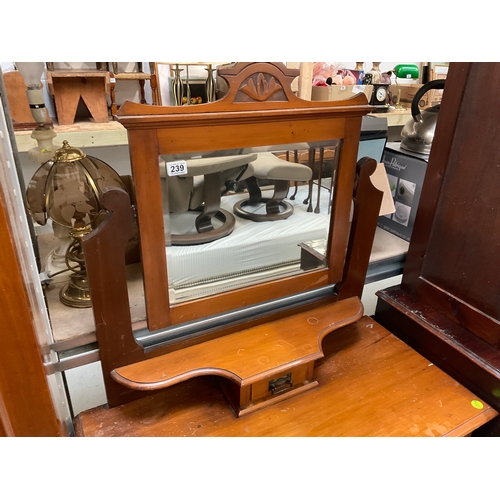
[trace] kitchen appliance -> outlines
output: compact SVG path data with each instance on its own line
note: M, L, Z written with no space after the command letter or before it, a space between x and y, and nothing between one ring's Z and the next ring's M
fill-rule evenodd
M379 216L378 226L406 241L410 241L418 207L429 156L404 150L399 142L387 142L382 158L382 162L385 168L395 208L395 213Z
M411 105L412 119L407 122L401 133L401 148L417 153L424 154L429 154L431 148L439 112L440 104L431 107L421 111L419 107L419 102L423 95L432 89L444 89L445 79L431 81L421 87L415 95Z

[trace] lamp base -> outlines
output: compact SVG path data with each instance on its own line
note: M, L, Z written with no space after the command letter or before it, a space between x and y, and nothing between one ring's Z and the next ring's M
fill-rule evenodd
M88 281L88 277L75 274L70 277L69 282L60 290L60 301L67 306L77 308L88 308L92 306Z
M46 126L39 126L32 132L31 136L37 143L37 147L30 149L28 153L29 159L34 162L40 164L44 163L52 158L55 152L60 147L54 145L52 141L56 136L56 133L51 129Z

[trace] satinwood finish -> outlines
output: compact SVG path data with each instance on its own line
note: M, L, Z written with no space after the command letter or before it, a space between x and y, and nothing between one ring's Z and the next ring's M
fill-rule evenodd
M257 300L269 300L300 289L306 279L310 289L327 284L333 275L340 284L330 298L214 330L176 343L143 349L134 339L127 301L122 298L126 285L123 254L132 221L127 193L116 188L103 194L103 205L111 212L105 223L83 240L96 318L96 328L108 396L108 406L84 412L75 420L79 435L138 435L159 436L192 435L274 435L293 436L402 435L466 435L498 414L487 405L475 401L475 396L369 318L360 318L359 302L381 198L368 180L375 167L372 160L363 160L357 169L344 163L337 186L327 259L329 269L222 294L171 308L167 302L147 302L156 312L169 313L168 325L253 303ZM157 108L147 116L127 118L136 128L129 129L135 173L143 258L151 261L144 268L145 282L165 284L162 266L153 259L165 256L157 155L161 152L187 152L197 147L187 132L199 131L203 150L217 137L212 127L227 135L223 148L263 144L259 133L271 134L275 143L290 141L288 127L304 141L312 129L320 138L329 122L324 115L326 108L313 109L309 103L292 114L282 102L268 104L270 113L249 113L252 104L244 97L237 103L219 103L222 111L204 114L176 107L170 115ZM354 111L345 102L335 110L341 114L329 124L335 138L342 134L344 147L356 130L357 122L342 119L342 114ZM316 328L300 328L307 319L318 318L320 312L325 315ZM225 116L240 135L236 138L219 118ZM346 320L355 322L328 335L334 325ZM354 193L354 212L351 228L348 215ZM357 147L352 144L341 158L346 159ZM119 288L121 300L110 300ZM130 111L145 108L127 104ZM341 243L344 231L352 236ZM316 346L306 353L307 344Z
M362 93L346 101L312 102L297 98L291 90L291 84L298 74L298 70L288 69L281 63L239 63L232 66L218 69L218 76L227 79L230 89L220 101L193 106L151 106L125 102L116 115L128 132L132 171L136 193L138 221L141 233L141 245L148 327L151 331L203 317L210 311L215 314L338 282L342 279L350 226L349 216L355 177L355 169L362 119L371 109ZM223 299L210 297L171 306L169 301L159 163L158 155L219 150L334 140L341 140L336 192L333 201L329 238L327 269L273 282L265 286L257 285L226 293Z
M487 400L496 409L500 408L500 269L498 254L500 243L500 208L498 190L500 183L500 151L498 147L498 111L500 100L496 87L500 74L500 63L451 63L422 191L419 207L409 248L401 286L380 292L376 318L395 333Z
M363 309L359 298L354 297L329 305L315 308L311 311L304 312L254 327L160 356L113 370L112 377L124 385L137 390L147 390L166 387L196 376L212 374L221 376L243 385L250 384L264 373L268 376L273 376L299 362L315 360L322 357L321 343L326 335L332 331L361 318ZM268 357L271 351L276 351L272 358ZM259 364L264 366L257 370Z
M108 190L101 201L111 214L98 230L85 237L83 242L93 300L96 329L109 405L114 406L137 396L137 387L119 385L110 375L114 370L262 324L270 324L286 316L336 302L344 282L350 284L342 298L361 296L376 221L366 224L359 223L369 212L378 213L381 196L368 179L374 166L374 160L364 159L355 168L362 116L371 110L363 93L345 102L311 102L300 99L291 92L291 83L297 75L297 70L288 69L281 63L239 63L217 71L229 84L227 95L217 102L194 106L159 107L126 102L117 115L128 131L132 170L140 237L148 330L154 333L169 327L330 285L337 284L337 290L327 298L318 299L316 304L306 303L290 311L278 310L269 312L266 317L249 318L241 324L232 324L145 349L135 341L131 325L122 251L131 232L132 214L126 193L116 190ZM169 301L163 209L160 179L159 155L310 142L340 140L336 187L332 206L325 268L173 305ZM365 214L351 225L349 218L353 197L360 185L365 199L357 199ZM291 362L278 359L274 361L277 373L283 371ZM254 380L264 379L266 368L254 367ZM355 250L356 259L348 257L353 245L367 246L367 251ZM342 322L344 318L333 314L330 323ZM310 379L312 370L310 365L301 375ZM318 329L313 345L317 345L322 334ZM307 363L297 355L294 364ZM198 369L195 362L187 371ZM239 407L248 400L239 398Z
M232 395L239 391L239 396L229 398L238 413L255 409L256 404L271 401L277 394L281 398L292 396L316 385L313 376L314 361L323 357L321 343L325 336L335 330L361 318L363 310L359 297L353 297L338 302L269 322L228 335L113 370L110 376L118 383L135 390L151 390L164 388L194 377L205 375L217 375L234 383L239 389L229 389ZM272 391L270 383L283 377L287 380L281 380L280 388ZM303 371L295 371L303 367Z
M316 365L317 387L302 394L239 418L232 411L220 388L216 377L198 377L168 388L154 395L111 409L103 407L84 412L76 418L76 431L79 436L362 436L465 436L498 414L484 402L480 409L471 404L477 397L370 318L364 317L356 323L338 330L324 339L322 348L325 355Z
M198 359L191 353L196 352L210 355L202 361L207 364L201 367L212 373L227 373L223 366L230 351L219 351L222 341L207 343L214 339L245 330L244 339L238 335L232 336L237 340L229 341L232 349L244 349L245 343L253 345L255 331L248 330L262 324L258 330L262 339L274 332L285 337L294 334L294 320L284 318L294 314L304 313L304 317L318 319L318 324L311 325L307 330L301 330L299 338L307 333L309 339L302 339L299 345L319 346L325 334L360 317L361 311L359 300L363 287L369 254L363 247L371 247L371 240L361 237L375 234L376 220L372 216L373 228L362 223L367 214L378 213L381 193L371 183L370 176L374 168L375 160L363 158L359 161L355 196L353 223L343 278L352 295L337 303L338 295L334 293L313 304L296 305L292 310L277 310L262 317L251 318L175 342L168 342L146 349L136 342L131 321L125 267L125 254L128 240L133 232L133 215L128 194L119 188L111 188L105 191L100 201L109 213L98 229L82 238L92 297L97 337L109 406L115 406L140 395L137 390L155 390L155 384L145 385L124 383L117 373L136 373L137 368L148 377L155 377L156 366L162 365L161 371L171 372L171 364L186 356L189 361L163 386L189 378L194 373L201 374ZM252 373L247 372L239 379L235 376L233 381L243 387L254 382L267 380L270 367L274 376L294 365L310 365L298 378L295 374L290 392L299 390L296 381L312 383L312 364L319 354L312 346L307 357L301 349L295 349L283 356L282 352L273 348L268 355L268 364L261 362L260 355L253 359ZM231 397L241 409L251 401L255 405L253 396L241 392L239 398ZM272 298L273 287L263 284L256 289L262 291L261 296ZM229 294L220 294L210 299L216 309L217 301L223 302ZM160 360L142 361L159 356ZM308 273L312 280L318 273ZM234 395L236 391L231 387L227 390Z

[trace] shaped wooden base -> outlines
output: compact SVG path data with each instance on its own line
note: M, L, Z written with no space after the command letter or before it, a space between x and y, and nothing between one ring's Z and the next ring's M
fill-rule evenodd
M222 337L115 369L111 373L112 379L129 389L147 391L162 389L195 377L206 375L217 375L222 377L222 388L235 412L239 416L306 391L317 386L317 382L313 379L314 361L323 357L322 342L325 336L335 330L353 323L362 317L363 307L358 297L347 299L275 320Z

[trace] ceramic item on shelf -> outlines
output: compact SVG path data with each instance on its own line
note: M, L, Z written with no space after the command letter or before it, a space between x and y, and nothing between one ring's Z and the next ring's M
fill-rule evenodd
M380 62L373 62L372 65L373 65L371 69L368 73L372 75L372 82L373 84L382 83L382 79L381 75L382 75L380 68Z

